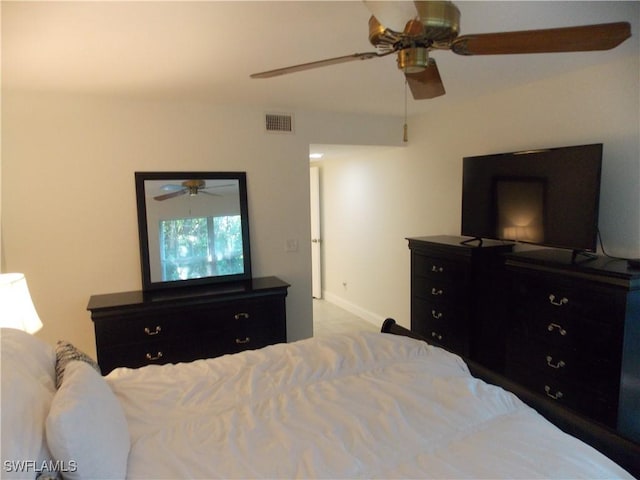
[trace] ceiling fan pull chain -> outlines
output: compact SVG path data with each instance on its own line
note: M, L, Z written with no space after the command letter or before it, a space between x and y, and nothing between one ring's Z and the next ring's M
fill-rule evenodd
M407 143L408 141L408 135L407 114L407 92L408 82L405 76L404 89L404 116L403 137L403 142Z

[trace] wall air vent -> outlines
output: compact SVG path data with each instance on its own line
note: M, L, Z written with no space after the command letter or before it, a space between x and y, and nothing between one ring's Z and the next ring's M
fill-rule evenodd
M267 132L274 133L293 133L293 114L273 113L267 113L265 116L265 127Z

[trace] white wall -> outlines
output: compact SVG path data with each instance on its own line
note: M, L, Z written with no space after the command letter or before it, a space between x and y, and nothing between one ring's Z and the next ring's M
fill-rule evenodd
M140 289L140 274L133 172L140 170L247 170L254 276L277 275L293 284L287 302L289 340L311 336L311 323L308 144L392 145L400 142L402 119L295 111L296 135L264 134L262 124L263 110L167 102L144 102L129 99L2 91L2 272L19 271L26 273L32 296L46 327L38 334L47 340L68 339L91 354L94 350L93 326L85 309L91 294ZM404 237L459 232L461 157L524 148L603 142L605 146L600 225L608 252L619 256L640 256L639 61L638 57L542 81L461 104L433 110L427 115L409 119L410 145L352 157L342 165L326 162L322 167L323 194L335 194L335 207L325 204L325 293L375 320L391 315L407 326L409 317L409 254ZM299 239L299 253L285 253L286 239Z
M264 110L183 103L142 101L115 97L92 97L74 94L3 91L2 115L2 211L4 272L19 271L26 274L34 302L45 326L38 335L51 342L64 338L91 354L95 353L93 326L86 308L90 295L135 290L141 287L134 176L134 171L247 171L253 275L260 276L277 275L291 284L287 304L289 341L312 335L308 154L310 142L390 143L398 140L390 133L402 127L398 118L295 112L295 135L264 133ZM286 239L298 239L300 247L297 253L285 253Z
M434 110L427 115L410 118L410 141L406 149L365 149L345 159L320 161L323 203L324 294L326 298L376 323L389 315L400 323L409 327L409 251L404 237L443 234L459 234L460 224L462 157L532 148L598 143L604 143L604 152L599 224L607 253L619 256L640 257L640 62L636 56L618 62L602 65L477 99L471 102Z

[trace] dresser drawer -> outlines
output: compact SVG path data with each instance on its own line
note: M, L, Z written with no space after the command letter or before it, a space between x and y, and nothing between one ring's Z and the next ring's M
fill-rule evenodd
M426 301L415 297L412 302L411 330L426 338L431 343L437 344L461 355L469 355L469 330L465 313L461 308L451 305Z
M530 310L528 311L521 307L516 310L511 325L511 329L533 341L542 343L566 350L577 349L590 352L591 355L598 357L606 357L620 350L621 335L618 329L612 324L593 322L585 318L571 315L558 316L546 315L536 315Z
M152 364L177 363L205 357L204 351L200 343L187 338L175 338L173 339L157 340L140 343L102 347L98 348L98 360L102 373L105 375L115 368L122 366L136 368Z
M460 305L452 304L440 301L431 301L415 297L412 301L412 315L415 320L421 323L432 324L447 324L458 327L456 329L466 328L465 315L464 309Z
M513 284L515 299L521 310L528 312L532 315L550 318L573 317L588 320L597 323L615 323L624 307L624 303L615 302L615 296L603 289L589 288L576 288L565 282L554 282L524 275L515 276Z
M591 389L606 393L616 388L619 380L616 367L619 360L614 357L618 356L613 351L610 355L597 357L590 349L567 349L540 342L533 342L524 337L513 335L507 340L507 356L509 363L517 363L523 365L528 365L530 369L544 375L554 377L562 381L571 381L586 385Z
M469 356L469 348L468 335L462 333L451 325L443 323L417 323L412 325L412 331L425 338L428 342L442 347L456 354L464 356Z
M458 284L446 281L442 278L430 277L414 277L412 284L412 295L433 302L446 303L463 303L467 295L466 287L463 283Z
M250 300L240 303L222 303L211 306L193 306L181 309L174 308L153 312L122 314L115 318L95 321L96 336L101 341L113 346L123 344L135 343L174 338L178 336L191 334L199 335L211 330L217 330L226 325L241 324L249 323L255 326L261 322L269 322L274 316L274 303L267 300Z
M413 254L413 274L419 276L440 279L445 282L456 282L461 283L466 282L468 274L468 265L462 262L458 262L443 258Z
M125 365L131 368L138 368L146 365L185 362L228 354L237 353L245 350L261 348L268 345L287 341L278 329L262 325L258 327L248 324L226 324L213 331L207 331L198 336L168 338L143 342L115 345L98 349L98 361L104 375L114 368Z
M217 355L235 353L246 350L258 349L273 344L285 342L285 339L276 328L272 328L265 325L251 327L247 325L241 326L237 325L219 329L215 332L211 332L202 339L205 357L212 357Z
M527 365L512 362L507 365L507 375L520 383L534 392L547 397L568 408L573 409L580 413L612 427L616 425L617 391L613 390L603 392L589 389L582 385L557 378L551 375L545 375L533 370Z
M96 339L98 343L106 344L112 346L140 343L170 339L182 334L201 330L202 318L197 316L191 322L182 322L183 312L160 311L152 314L121 314L114 318L94 319Z

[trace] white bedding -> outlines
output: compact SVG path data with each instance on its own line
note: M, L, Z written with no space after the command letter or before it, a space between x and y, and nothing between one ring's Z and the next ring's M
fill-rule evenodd
M565 435L512 395L471 377L460 358L410 338L374 333L318 338L185 364L116 369L106 378L123 407L132 439L128 465L128 478L475 478L631 478L627 473L595 450L572 437Z

